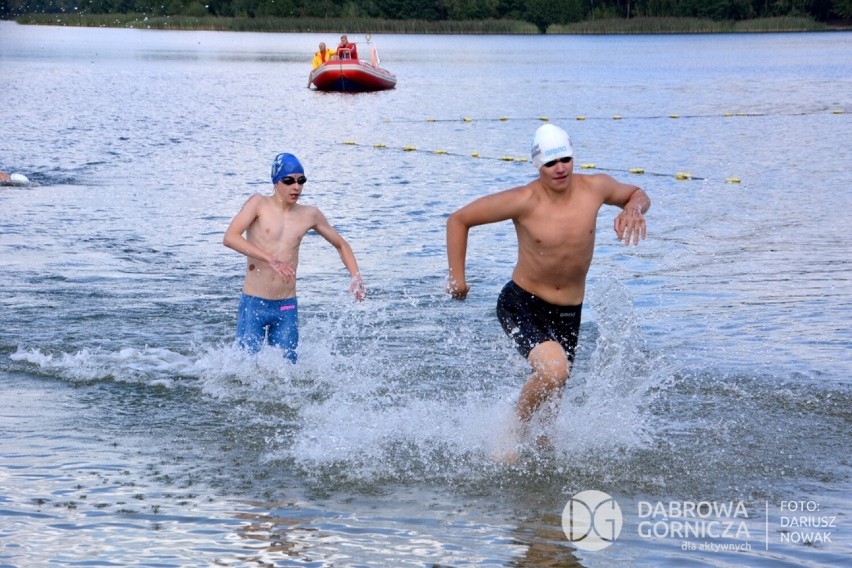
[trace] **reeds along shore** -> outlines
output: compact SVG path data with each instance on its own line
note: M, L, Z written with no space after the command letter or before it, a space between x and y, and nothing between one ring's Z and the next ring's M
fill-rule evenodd
M539 34L537 27L529 22L512 20L448 21L394 20L356 18L352 19L288 18L238 18L178 16L164 16L150 17L143 14L90 14L76 15L54 14L25 14L15 20L20 24L90 27L119 27L168 30L190 30L292 33L336 33L344 31L352 33L433 34ZM738 21L720 21L692 18L643 18L592 20L563 25L550 25L546 34L661 34L824 31L849 28L831 27L807 17L778 17Z

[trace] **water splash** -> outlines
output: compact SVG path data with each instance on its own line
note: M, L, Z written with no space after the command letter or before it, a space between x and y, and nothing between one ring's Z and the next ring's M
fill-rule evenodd
M246 424L227 436L263 438L265 444L255 467L263 468L282 463L310 479L369 483L383 479L482 482L506 475L528 476L533 471L593 476L618 467L632 467L631 459L654 445L652 402L673 374L671 366L646 348L627 288L614 278L599 282L589 291L589 321L582 325L579 353L556 420L548 434L552 446L543 452L534 446L524 447L520 462L511 468L495 460L514 424L514 404L529 368L500 331L495 319L475 305L448 311L437 297L406 297L389 300L374 299L374 308L367 313L356 308L315 315L306 326L298 365L289 364L274 347L251 356L229 345L194 345L187 355L163 348L83 349L77 352L53 354L19 348L10 358L44 374L73 382L104 381L198 391L205 398L232 405L230 424ZM400 321L400 301L413 321ZM441 313L435 320L424 320L422 313ZM384 348L391 342L398 344L393 350Z
M398 375L409 371L403 366L365 366L354 368L335 385L329 397L302 407L300 430L292 444L272 439L267 459L292 461L307 474L366 481L378 478L454 481L481 477L505 467L493 458L503 446L514 421L514 402L528 370L501 336L494 335L494 345L482 349L477 356L468 351L468 367L445 395L439 378L431 388L424 388L417 377L401 382ZM670 371L646 353L627 288L616 281L608 281L598 286L592 295L592 308L599 318L595 324L584 326L580 342L595 342L589 358L579 361L565 394L554 431L548 433L553 447L543 456L534 448L528 448L527 457L535 462L576 463L581 459L590 467L620 459L648 446L648 397L666 381ZM444 321L446 336L452 341L459 322ZM458 385L470 385L468 391Z
M96 348L85 348L73 353L43 353L39 348L19 349L9 357L12 361L28 363L44 374L79 383L109 380L169 387L174 386L175 376L190 374L194 363L191 359L167 349L159 348L136 348L128 347L113 351Z

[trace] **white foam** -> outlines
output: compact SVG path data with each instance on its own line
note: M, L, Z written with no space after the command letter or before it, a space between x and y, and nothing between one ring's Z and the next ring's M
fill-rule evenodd
M10 357L71 381L109 380L198 389L203 396L258 404L252 419L280 432L269 437L264 461L287 460L310 472L333 468L355 477L429 475L464 475L494 464L494 456L513 444L514 404L529 369L497 330L492 338L477 338L478 346L457 357L457 348L439 355L453 361L432 360L438 355L429 349L407 351L408 361L394 361L401 351L383 351L384 334L368 344L367 352L341 353L339 339L352 330L335 317L306 327L298 364L286 362L279 350L269 347L252 356L230 345L197 345L188 355L156 347L122 347L114 351L94 349L52 354L37 349L19 350ZM661 385L670 371L658 361L648 360L627 288L615 280L603 280L590 291L588 318L594 321L584 325L580 343L586 342L575 365L556 420L546 432L538 422L532 425L524 442L528 445L541 434L547 435L557 456L575 461L578 456L617 455L647 446L649 391ZM445 340L459 340L451 327L465 327L449 318L432 331Z

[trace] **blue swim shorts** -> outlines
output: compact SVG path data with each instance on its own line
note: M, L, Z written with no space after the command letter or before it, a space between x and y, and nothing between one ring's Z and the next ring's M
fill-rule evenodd
M297 350L299 338L298 325L298 306L296 297L279 300L272 300L260 298L242 293L238 310L236 337L237 344L242 348L254 352L258 352L266 339L270 345L283 349L286 358L295 363L297 358Z
M498 298L497 309L497 316L505 332L514 342L519 352L526 358L536 346L547 341L557 341L563 347L569 362L573 362L578 339L581 318L582 304L574 306L563 306L550 304L521 288L513 280L505 285Z

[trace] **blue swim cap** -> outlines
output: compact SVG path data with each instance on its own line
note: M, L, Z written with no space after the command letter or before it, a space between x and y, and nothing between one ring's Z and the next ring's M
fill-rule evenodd
M287 153L281 153L276 156L271 169L271 175L272 183L275 184L283 178L294 173L305 174L304 169L299 161L294 155Z

